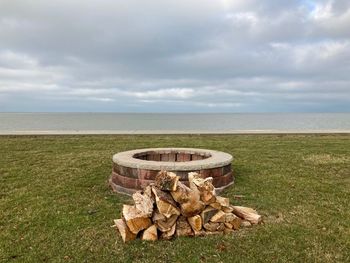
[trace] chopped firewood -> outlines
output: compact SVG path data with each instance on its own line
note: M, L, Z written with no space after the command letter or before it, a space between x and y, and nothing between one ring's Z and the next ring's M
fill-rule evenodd
M154 204L155 200L152 190L152 186L154 186L154 183L152 183L148 185L144 188L143 193L145 195L149 197L153 202Z
M207 223L211 218L213 216L218 212L218 210L209 206L207 207L202 211L201 215L203 224Z
M169 231L176 222L178 215L173 215L168 218L167 218L157 210L157 211L154 212L152 219L153 223L155 223L157 227L160 231L165 232Z
M218 228L217 227L217 231L222 231L226 228L225 227L224 223L218 223L220 224Z
M204 223L204 228L209 231L213 232L218 231L223 231L225 227L224 223L219 223L209 222L205 224Z
M198 191L194 191L183 184L184 183L179 182L176 191L170 192L175 201L180 204L181 211L182 212L180 213L186 217L190 217L198 214L205 208L205 204L200 200L200 196Z
M242 220L241 225L243 227L251 227L252 224L250 222L246 220Z
M122 219L115 220L115 224L113 227L117 228L124 242L134 239L138 237L144 240L172 239L172 237L187 236L202 236L220 234L230 234L241 227L247 227L261 222L262 218L254 209L246 207L230 205L229 199L221 196L216 196L212 177L203 178L197 173L188 173L189 187L179 181L179 177L175 174L170 172L162 171L157 176L155 183L151 183L141 191L135 192L132 196L134 201L134 205L124 205L122 211Z
M146 194L142 194L141 191L140 191L133 193L132 197L134 201L136 208L149 217L152 216L154 203L153 204L153 200Z
M206 178L205 179L201 178L199 174L197 173L192 172L188 174L189 184L190 184L190 188L194 190L197 189L200 193L200 197L202 201L206 204L209 204L215 202L216 198L215 193L215 189L212 183L214 178L210 177Z
M233 229L233 225L230 223L224 223L226 228Z
M184 184L180 182L178 182L177 185L177 189L174 191L170 192L170 193L173 198L177 203L182 204L188 202L189 198L189 194L191 191L191 189L189 188Z
M122 214L125 220L126 224L132 233L137 234L139 231L147 228L152 224L150 218L146 215L144 214L134 206L127 205L123 205L123 209Z
M210 206L218 210L221 210L222 208L220 203L219 202L216 202L209 204Z
M192 202L190 201L181 205L180 204L181 210L181 214L185 216L186 217L191 217L197 215L201 213L205 207L205 204L198 199L194 197L194 198L191 197Z
M125 223L123 219L116 219L118 220L114 220L115 225L112 227L116 227L118 229L124 243L130 241L130 240L134 240L136 238L136 234L132 233L129 229Z
M176 224L176 236L193 236L194 234L190 225L187 220L184 216L180 216L177 221Z
M202 228L202 219L200 215L198 215L191 217L187 218L188 221L194 232L197 232L201 230Z
M232 224L234 229L237 230L239 229L241 225L242 219L234 215L236 217L228 223Z
M238 217L232 213L225 213L225 222L230 222L236 219Z
M223 211L219 210L216 214L211 217L210 221L216 223L222 223L226 222L226 215Z
M162 191L156 187L152 187L152 190L155 196L156 202L157 207L160 213L164 215L164 216L168 218L175 214L176 215L180 215L180 212L176 205L176 204L171 195L167 192Z
M146 229L142 234L142 238L140 239L150 241L154 241L158 240L157 231L157 227L154 225L152 225Z
M248 207L238 206L232 206L234 214L243 219L248 221L253 224L257 224L261 222L262 220L261 215L258 214L256 210L253 209Z
M164 232L161 234L161 238L166 240L170 239L174 236L176 228L176 224L174 224L169 231Z
M216 196L216 202L217 202L223 207L229 207L230 203L229 205L229 199L224 197L218 196Z
M164 171L160 171L157 175L155 179L155 184L160 190L167 191L175 191L177 187L177 184L179 180L179 178L175 173Z
M223 207L220 209L226 213L232 213L233 209L230 205L229 207Z

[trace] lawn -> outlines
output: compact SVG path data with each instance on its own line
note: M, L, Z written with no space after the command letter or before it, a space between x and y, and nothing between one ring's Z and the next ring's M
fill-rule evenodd
M102 136L0 136L0 262L229 262L350 262L350 135L127 135ZM230 198L232 203L253 207L264 217L264 224L237 231L232 235L191 238L178 238L173 240L150 243L140 241L124 244L111 227L114 218L120 217L122 204L130 201L129 197L112 193L107 184L111 169L111 157L115 152L144 147L193 147L213 149L228 152L234 156L235 184L221 194ZM234 195L243 195L242 200L234 199Z

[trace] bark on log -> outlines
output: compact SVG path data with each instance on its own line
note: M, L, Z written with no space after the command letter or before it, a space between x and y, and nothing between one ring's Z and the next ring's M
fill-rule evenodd
M130 240L134 240L136 238L136 234L132 233L127 226L123 219L117 219L115 220L114 221L115 225L112 227L116 227L118 229L124 243L130 241Z
M258 214L256 210L253 209L248 207L238 206L232 206L234 214L243 219L248 221L253 224L257 224L261 222L262 220L261 215Z
M150 218L146 215L144 214L134 206L127 205L123 205L123 209L122 213L123 217L125 220L126 224L132 233L136 234L140 231L147 228L152 224Z
M218 210L209 206L208 206L202 211L201 215L203 224L207 223L211 218L214 215L218 212Z
M177 207L175 202L172 197L168 192L165 192L160 190L156 187L152 187L152 192L154 193L157 207L160 213L164 215L164 216L168 218L175 214L176 215L180 215L180 211Z
M177 187L177 184L179 180L179 178L175 173L164 171L160 171L157 175L155 179L155 184L160 190L167 191L175 191Z
M158 228L154 225L152 225L146 229L142 234L142 235L141 239L144 240L150 241L154 241L158 240L157 229Z

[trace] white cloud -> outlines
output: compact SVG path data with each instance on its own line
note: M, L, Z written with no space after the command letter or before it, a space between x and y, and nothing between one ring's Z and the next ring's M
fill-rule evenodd
M316 110L324 111L339 104L345 110L350 110L350 1L286 1L230 0L214 1L210 0L170 1L157 0L145 2L131 0L127 2L107 0L95 1L34 1L13 0L0 2L0 110L108 110L112 111L143 110L160 110L171 103L173 110L189 111L205 109L212 110L242 111L287 110L299 110L306 105L318 105Z

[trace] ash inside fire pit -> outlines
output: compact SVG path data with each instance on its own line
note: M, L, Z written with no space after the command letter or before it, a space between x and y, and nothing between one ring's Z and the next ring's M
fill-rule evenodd
M141 149L117 153L113 157L113 164L112 175L109 182L114 191L129 194L142 189L155 180L155 178L159 171L164 170L174 172L184 184L188 185L188 172L196 172L200 174L202 178L213 177L213 184L219 191L233 183L233 176L231 164L233 159L231 155L223 152L203 149L185 148L150 148L146 149Z

